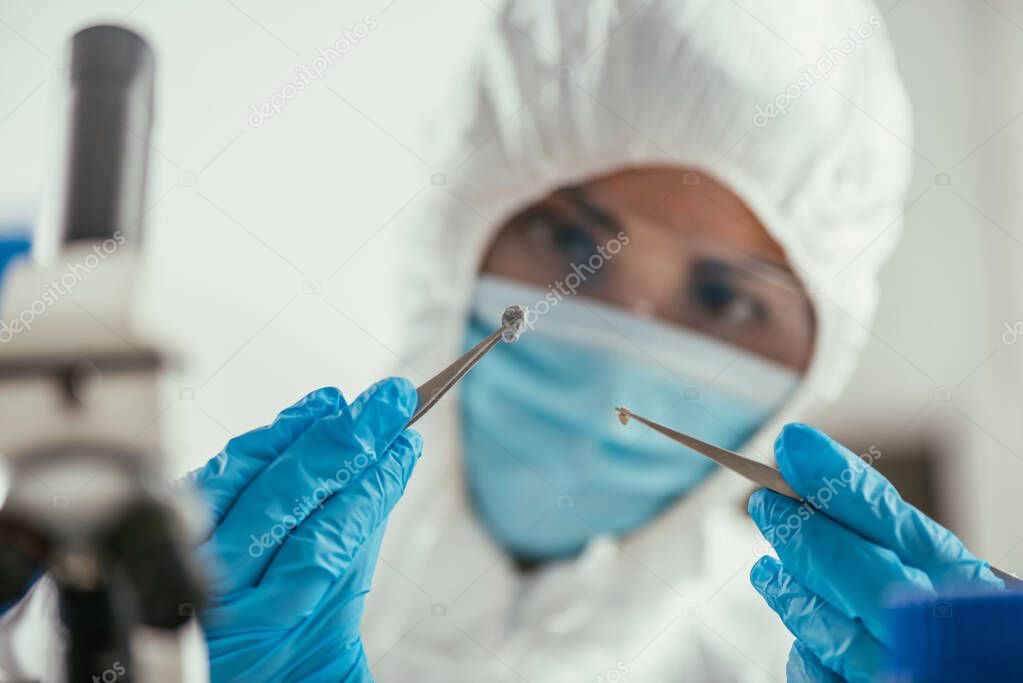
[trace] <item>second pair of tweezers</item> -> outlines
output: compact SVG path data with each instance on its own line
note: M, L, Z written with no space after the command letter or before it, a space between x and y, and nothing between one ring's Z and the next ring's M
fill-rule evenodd
M686 434L669 428L634 413L624 407L616 407L621 424L627 424L630 419L634 419L656 431L746 478L756 484L802 503L802 497L792 489L783 478L779 470L736 453L713 445ZM1023 581L1009 573L989 564L991 571L1005 582L1006 586L1018 590L1023 589Z

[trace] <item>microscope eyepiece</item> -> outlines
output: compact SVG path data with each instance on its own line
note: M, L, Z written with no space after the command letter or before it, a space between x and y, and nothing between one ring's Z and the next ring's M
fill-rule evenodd
M149 45L136 33L119 27L102 25L83 29L72 38L69 70L70 96L68 104L68 139L56 234L41 237L58 241L58 246L81 240L101 240L123 235L125 240L134 241L144 210L144 195L153 107L154 57Z

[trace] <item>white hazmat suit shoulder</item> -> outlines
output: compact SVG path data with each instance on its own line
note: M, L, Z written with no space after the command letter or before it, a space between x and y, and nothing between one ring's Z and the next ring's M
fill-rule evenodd
M459 351L471 292L485 248L508 216L557 187L632 166L684 166L715 176L744 199L783 248L811 295L817 324L814 358L802 387L745 450L767 460L777 428L816 402L837 395L851 373L876 303L876 272L896 241L908 170L909 109L877 8L867 2L724 2L708 0L600 1L587 3L511 1L499 8L470 62L465 82L435 128L445 182L404 219L396 252L410 255L402 265L408 345L398 354L420 371L440 367ZM464 492L460 463L457 404L449 400L421 424L428 445L414 480L390 522L362 634L379 681L571 680L718 681L782 680L790 638L748 584L748 569L766 547L744 514L744 499L733 475L721 473L646 528L626 539L598 539L576 560L521 575L478 526Z

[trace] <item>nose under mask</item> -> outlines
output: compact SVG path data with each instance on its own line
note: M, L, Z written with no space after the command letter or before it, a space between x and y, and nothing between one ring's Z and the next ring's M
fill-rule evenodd
M524 303L538 314L534 325L517 344L501 344L462 380L460 391L464 461L471 498L484 526L500 546L522 559L542 560L575 555L596 535L621 536L641 527L704 480L716 465L655 433L621 426L613 409L618 404L723 447L738 449L778 408L800 382L797 373L715 339L652 320L642 319L589 299L555 299L548 291L502 278L482 276L475 290L465 343L467 349L487 336L508 303Z

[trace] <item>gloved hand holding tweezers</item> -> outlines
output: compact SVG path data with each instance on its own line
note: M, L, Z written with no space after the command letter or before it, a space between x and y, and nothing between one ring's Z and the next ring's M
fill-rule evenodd
M213 577L210 604L201 613L208 645L212 680L372 680L358 629L388 515L403 494L422 449L422 439L408 427L426 412L500 340L515 341L525 326L525 308L507 308L500 328L442 372L416 389L406 380L394 377L377 383L349 404L335 387L317 390L280 414L273 424L232 439L220 454L187 477L209 505L212 526L197 551Z

